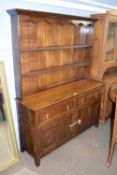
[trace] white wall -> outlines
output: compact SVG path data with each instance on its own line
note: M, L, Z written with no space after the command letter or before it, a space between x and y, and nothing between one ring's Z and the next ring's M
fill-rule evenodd
M75 7L69 8L71 7L62 7L61 5L56 6L56 0L55 1L55 5L42 4L31 3L25 2L18 0L5 0L1 2L0 9L0 60L3 60L5 63L6 72L8 84L8 88L9 92L11 105L15 127L18 144L19 144L18 124L17 117L15 99L15 89L14 80L13 65L12 46L11 34L10 17L7 13L6 10L14 8L18 8L29 9L40 11L47 11L59 13L69 14L83 16L88 16L93 13L99 12L98 9L94 12L95 11L94 8L89 10L85 10L85 6L83 7L84 9L78 9L80 8L80 4ZM104 12L105 11L104 9L100 9ZM43 0L41 1L44 2ZM48 1L49 3L49 0ZM68 3L67 4L68 6Z

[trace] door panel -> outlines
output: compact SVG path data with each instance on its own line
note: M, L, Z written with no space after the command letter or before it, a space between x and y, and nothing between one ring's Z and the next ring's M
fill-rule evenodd
M71 120L71 116L69 115L65 115L67 116L59 116L59 118L50 122L51 121L46 122L46 124L45 124L39 128L39 142L41 143L42 155L46 153L51 151L52 150L60 144L64 142L69 139L70 135L70 131L69 127Z
M85 104L86 108L86 124L89 125L95 121L98 120L100 113L100 102L96 101L98 102L94 102L87 104L89 103Z
M72 116L72 120L70 125L70 129L71 137L73 137L78 134L84 129L86 125L85 114L85 110L84 106L80 106L82 107L79 107L79 110L75 112Z

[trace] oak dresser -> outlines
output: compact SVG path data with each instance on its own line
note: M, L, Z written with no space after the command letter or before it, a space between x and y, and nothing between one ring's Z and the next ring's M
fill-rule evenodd
M7 10L11 17L12 30L13 50L14 68L17 102L19 117L19 122L21 146L21 150L29 152L34 158L37 167L40 163L40 158L61 145L73 137L77 135L91 126L94 125L98 126L98 123L100 115L100 110L102 107L102 99L104 92L104 87L102 82L89 79L92 57L92 51L95 19L89 18L66 15L25 10L17 9Z

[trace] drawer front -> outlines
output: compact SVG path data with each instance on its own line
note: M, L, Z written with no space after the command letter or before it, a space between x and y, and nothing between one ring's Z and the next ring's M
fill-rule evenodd
M96 91L85 94L81 97L77 97L76 100L76 105L77 107L82 104L87 103L87 102L90 103L97 101L101 100L100 99L100 91L98 91L100 90Z
M83 104L85 99L83 95L82 97L80 97L76 98L76 105L79 106L81 104Z
M70 112L73 111L75 106L74 99L70 100L66 102L67 101L59 103L58 103L54 105L48 107L40 110L39 113L39 120L40 122L50 119L50 118L55 116L58 115L62 114L66 112Z
M88 102L96 101L100 99L100 91L97 91L90 93L85 96L85 100L83 101Z

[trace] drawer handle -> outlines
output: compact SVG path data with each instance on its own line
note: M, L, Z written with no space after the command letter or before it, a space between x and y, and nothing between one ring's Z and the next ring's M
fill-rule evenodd
M69 105L66 105L67 112L68 111L70 110Z
M79 119L77 121L72 124L70 124L70 128L71 128L77 124L79 125L83 122L81 121L83 120Z
M80 118L77 122L79 125L83 122L81 120Z
M73 95L76 96L77 94L77 92L74 92Z
M46 114L46 120L50 119L49 118L49 114Z
M98 94L95 94L94 97L97 98L98 96Z

